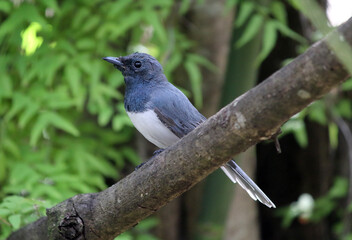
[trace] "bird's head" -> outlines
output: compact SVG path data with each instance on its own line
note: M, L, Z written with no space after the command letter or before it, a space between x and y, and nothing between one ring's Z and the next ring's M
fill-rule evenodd
M121 71L125 79L126 83L138 81L144 81L149 82L160 78L164 78L163 69L160 63L153 57L145 53L134 53L128 56L120 57L106 57L102 59L113 64L117 69Z

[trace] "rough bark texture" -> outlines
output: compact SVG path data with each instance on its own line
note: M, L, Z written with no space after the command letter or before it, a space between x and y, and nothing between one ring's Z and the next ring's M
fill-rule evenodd
M99 193L78 195L55 206L47 211L47 218L42 218L26 227L12 234L9 239L23 239L24 234L35 239L70 239L63 236L68 232L75 234L81 230L81 235L73 237L72 239L112 239L154 212L171 200L183 193L227 161L232 156L244 151L253 145L261 141L272 137L284 122L313 101L321 97L348 77L347 72L324 42L319 42L284 68L274 74L261 84L239 97L178 142L114 185ZM339 28L347 41L352 44L352 19ZM72 226L72 230L67 227L62 230L64 226ZM66 225L70 220L74 223Z

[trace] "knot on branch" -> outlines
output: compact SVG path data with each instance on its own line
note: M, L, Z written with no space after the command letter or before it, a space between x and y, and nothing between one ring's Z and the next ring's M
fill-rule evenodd
M66 216L60 223L58 227L59 229L60 234L65 238L63 239L74 240L83 240L84 238L84 224L82 219L77 215L72 215L74 216Z

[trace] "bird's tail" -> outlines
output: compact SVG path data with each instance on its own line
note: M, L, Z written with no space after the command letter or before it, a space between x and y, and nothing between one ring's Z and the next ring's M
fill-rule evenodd
M262 203L270 208L276 208L275 204L268 198L265 194L253 181L233 160L231 160L221 167L221 168L230 179L235 183L237 182L243 189L245 189L252 199L257 200L258 200Z

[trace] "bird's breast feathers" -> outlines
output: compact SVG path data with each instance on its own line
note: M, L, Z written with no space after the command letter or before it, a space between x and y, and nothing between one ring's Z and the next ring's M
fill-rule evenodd
M148 140L160 148L165 148L175 143L180 139L162 123L159 119L156 113L151 109L141 112L127 112L127 113L136 129Z

